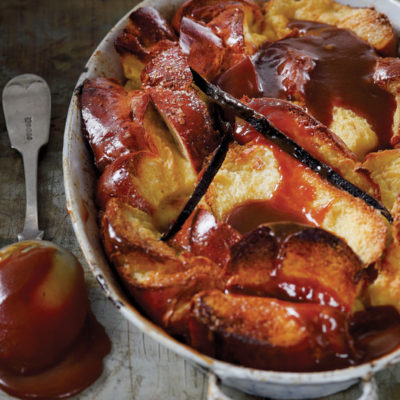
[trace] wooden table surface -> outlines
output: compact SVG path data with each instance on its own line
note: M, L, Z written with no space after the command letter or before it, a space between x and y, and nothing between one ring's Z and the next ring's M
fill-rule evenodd
M127 0L68 0L63 2L55 0L0 0L0 88L2 89L8 80L21 73L35 73L45 78L50 85L52 96L52 113L50 142L41 152L39 171L39 211L40 227L45 230L45 239L51 240L72 251L82 262L86 270L86 277L93 309L98 319L105 327L112 341L112 351L105 361L104 373L94 385L75 398L90 400L118 399L157 400L202 400L206 398L207 379L204 374L173 353L144 335L122 318L110 302L105 299L99 287L88 271L74 235L65 206L62 167L62 148L65 119L70 98L76 81L86 61L100 40L118 19L138 2ZM18 232L22 231L25 202L23 171L21 159L18 153L10 148L2 112L0 112L0 247L15 242ZM400 400L400 367L393 367L378 374L378 381L382 400ZM355 400L359 394L356 387L346 393L328 397L329 400ZM244 400L251 398L228 391L232 398ZM9 399L7 395L0 393L0 400Z

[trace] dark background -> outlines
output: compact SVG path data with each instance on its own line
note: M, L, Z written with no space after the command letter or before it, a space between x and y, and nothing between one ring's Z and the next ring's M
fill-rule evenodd
M139 2L135 1L121 0L104 1L72 0L63 1L52 0L0 0L0 86L1 90L11 77L24 73L33 73L42 76L49 84L52 96L52 114L49 144L41 152L39 170L39 212L40 228L45 230L45 237L50 240L54 240L70 248L74 248L74 240L71 240L71 230L64 205L64 193L62 181L62 152L64 125L69 103L75 84L89 57L102 38L119 18ZM22 231L25 208L25 200L22 162L17 152L11 149L6 131L2 109L0 115L0 247L15 240L18 232Z

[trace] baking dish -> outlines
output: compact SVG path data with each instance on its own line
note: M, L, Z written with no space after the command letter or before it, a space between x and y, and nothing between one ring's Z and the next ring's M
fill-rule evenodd
M95 205L93 199L95 184L95 173L91 155L82 136L77 90L71 100L66 123L64 138L63 160L64 180L68 211L70 215L75 233L89 267L102 287L105 294L122 314L126 318L142 331L163 345L210 373L208 399L228 399L220 391L218 386L219 382L253 395L281 399L309 399L325 396L344 390L361 380L363 384L363 394L360 399L378 399L373 378L374 373L400 360L400 348L378 359L354 367L332 371L308 373L295 373L255 370L234 365L207 357L171 337L137 311L124 293L112 271L104 254L99 238ZM77 83L77 89L85 79L101 76L123 79L122 69L119 58L114 49L114 40L121 32L127 23L131 10L112 28L91 56ZM339 2L357 6L374 6L380 11L386 13L397 30L400 31L400 3L396 0L343 0ZM146 0L137 6L151 6L156 8L168 19L182 2L181 0L166 1Z

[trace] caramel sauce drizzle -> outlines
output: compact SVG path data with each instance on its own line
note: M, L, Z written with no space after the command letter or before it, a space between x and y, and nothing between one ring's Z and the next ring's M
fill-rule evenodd
M348 30L338 28L328 25L307 21L294 21L288 25L294 30L293 35L278 41L264 44L253 60L254 64L263 88L263 96L304 102L306 110L328 127L332 123L333 108L336 106L351 110L366 119L377 134L379 143L377 149L383 149L389 147L392 134L392 126L396 103L392 94L378 86L374 81L374 73L378 58L373 47Z

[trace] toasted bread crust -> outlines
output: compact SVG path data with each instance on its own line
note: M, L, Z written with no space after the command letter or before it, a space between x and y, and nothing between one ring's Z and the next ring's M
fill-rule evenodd
M317 305L288 303L269 298L233 295L224 294L218 291L206 291L195 296L192 301L190 327L192 345L203 352L231 362L254 368L293 371L321 370L334 367L342 366L348 362L340 360L340 354L352 354L345 319L341 313L328 307L322 307ZM318 332L324 330L328 327L321 321L325 320L335 320L335 329L329 328L325 332L325 341L318 343Z
M103 77L84 81L81 97L81 109L84 133L93 151L97 167L102 170L110 163L122 155L141 150L155 150L154 142L145 134L142 122L144 113L149 105L150 97L142 91L132 91L128 93L118 82ZM132 105L134 105L135 113L132 113Z

